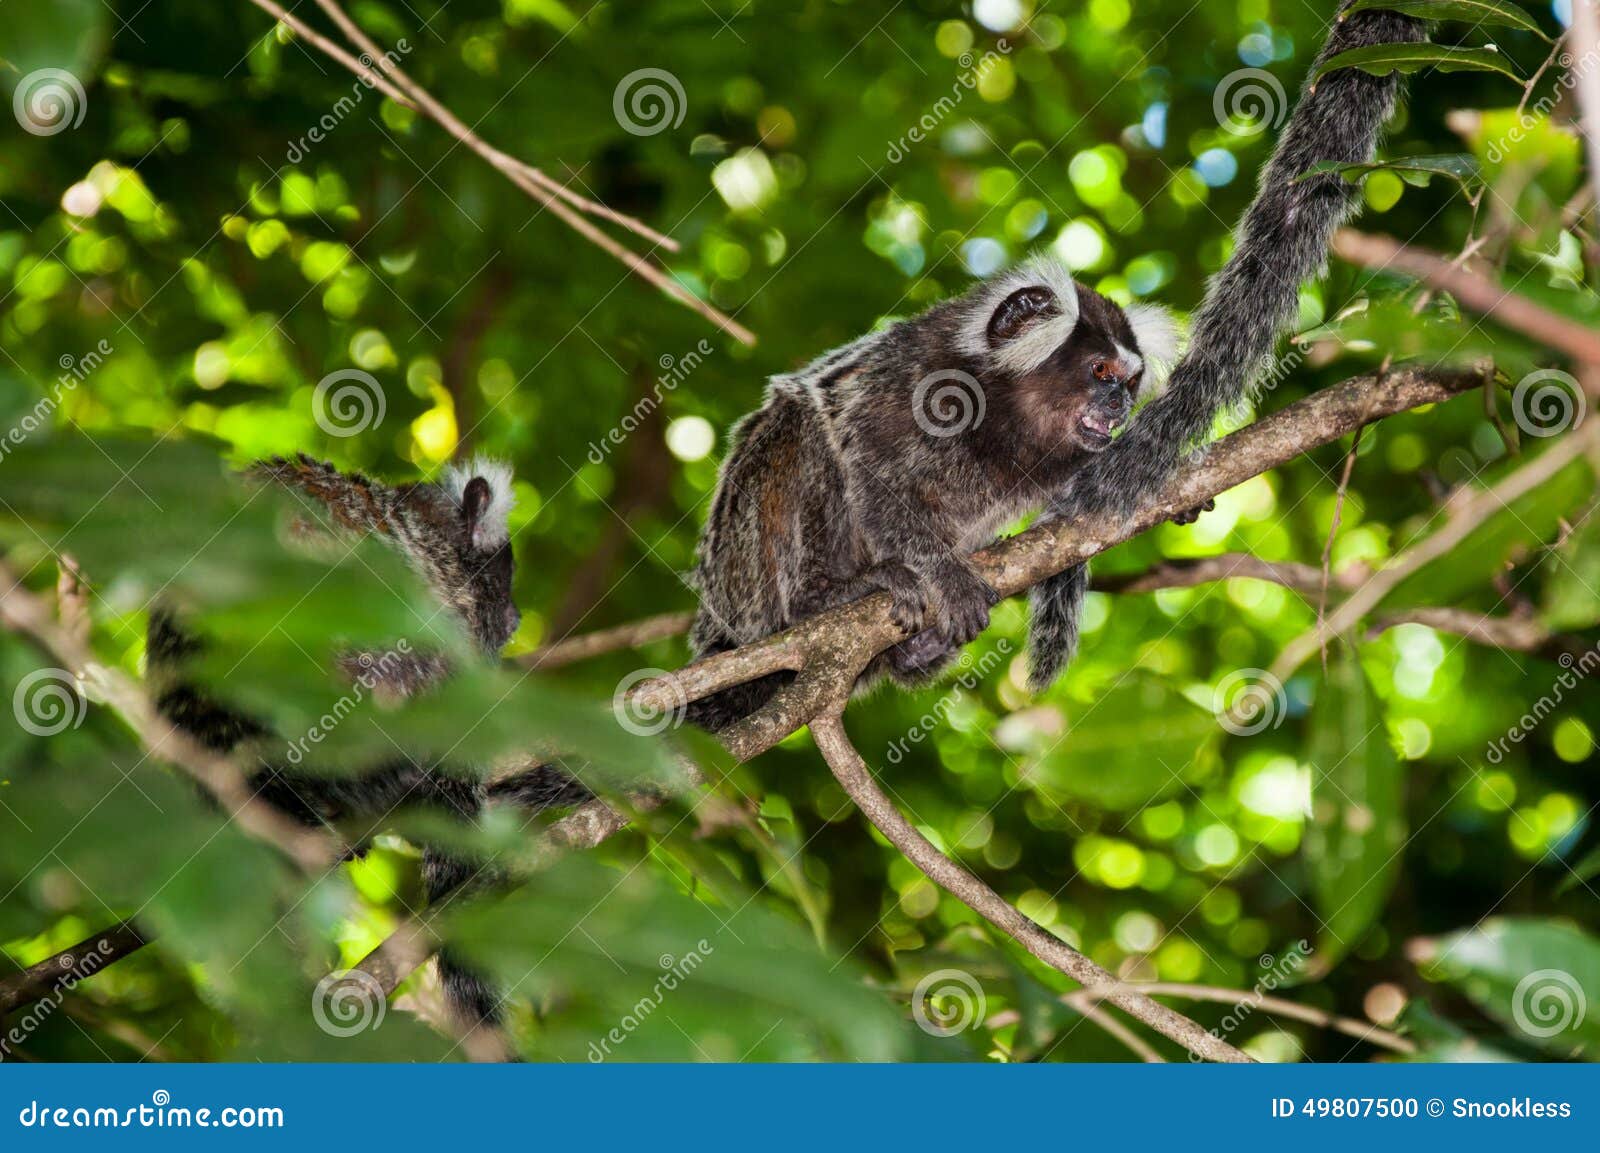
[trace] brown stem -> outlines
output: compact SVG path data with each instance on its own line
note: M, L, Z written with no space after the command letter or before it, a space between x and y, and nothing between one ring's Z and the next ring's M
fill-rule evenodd
M1521 617L1492 616L1458 608L1438 606L1423 607L1377 617L1366 633L1370 639L1401 624L1415 623L1483 644L1507 650L1526 653L1547 660L1561 662L1564 656L1569 661L1595 649L1596 645L1574 635L1553 633L1535 620Z
M1021 913L977 877L944 855L906 819L879 787L847 735L837 712L812 719L811 734L837 780L871 824L925 875L1023 946L1028 952L1198 1056L1221 1062L1244 1063L1250 1058L1185 1016L1119 983L1113 975Z
M1390 237L1343 229L1336 233L1331 248L1337 256L1364 267L1407 274L1454 295L1463 305L1577 359L1600 363L1600 332L1558 314L1432 252L1402 244Z
M227 759L213 754L159 715L143 690L119 670L99 664L86 641L57 625L44 601L27 590L11 567L0 560L0 625L29 639L42 652L123 719L149 754L182 770L213 796L246 834L278 848L306 873L320 873L339 860L345 847L325 832L301 825L255 795L239 768Z
M106 966L138 950L147 942L131 922L124 922L88 938L48 958L0 980L0 1019L16 1008L55 995L59 991L68 990Z
M1395 558L1372 575L1317 626L1286 644L1269 673L1282 683L1329 638L1346 632L1374 609L1400 582L1427 564L1450 552L1490 517L1543 484L1600 441L1600 426L1592 425L1575 430L1531 462L1487 489L1457 491L1452 497L1446 522L1441 528Z
M249 0L306 37L307 41L388 95L398 89L395 99L422 112L507 177L512 183L588 241L625 265L629 270L746 345L754 345L756 338L750 330L687 290L665 270L617 242L582 215L595 207L595 203L575 194L540 171L488 144L411 78L387 55L331 0L317 2L352 40L365 51L374 64L367 67L304 24L271 0ZM609 221L621 224L657 243L666 238L628 217L608 209L600 214Z
M654 641L684 634L692 624L694 612L684 611L656 615L609 628L562 639L518 657L516 663L528 669L551 669L615 651L637 648Z

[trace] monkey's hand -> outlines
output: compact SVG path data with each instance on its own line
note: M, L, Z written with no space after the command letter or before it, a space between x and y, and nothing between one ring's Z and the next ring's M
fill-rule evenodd
M1215 499L1208 499L1203 504L1174 515L1171 519L1172 523L1186 525L1194 523L1203 512L1213 511L1215 506Z
M921 573L935 617L933 624L941 637L953 648L963 646L977 637L988 625L991 610L1001 599L998 593L966 563L953 559Z
M890 618L909 636L928 630L935 631L948 647L958 647L969 642L987 627L990 609L999 602L999 594L965 563L953 559L922 567L895 560L882 561L861 572L851 583L849 600L878 590L887 591L891 598Z
M922 631L929 604L923 580L910 567L899 561L882 561L864 570L849 581L845 599L854 600L877 591L887 591L891 598L890 616L892 620L907 636Z

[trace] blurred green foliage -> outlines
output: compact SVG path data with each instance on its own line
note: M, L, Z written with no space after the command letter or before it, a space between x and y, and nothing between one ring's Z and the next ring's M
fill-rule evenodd
M1278 119L1324 35L1319 6L1277 0L856 2L353 0L348 11L487 140L678 238L680 254L656 253L681 283L759 333L755 350L739 346L581 240L436 126L370 90L245 1L141 3L0 4L0 88L21 100L42 68L69 72L67 124L0 139L0 530L8 560L42 591L67 551L90 577L97 653L137 676L152 597L173 601L222 643L208 676L283 733L305 732L342 694L327 661L337 647L406 634L457 652L464 643L391 554L373 545L331 557L283 548L284 510L228 481L228 466L296 450L399 478L480 449L515 461L521 630L511 650L693 604L684 580L728 425L760 401L762 381L891 317L915 311L1034 249L1051 248L1104 293L1192 308L1223 259ZM1411 624L1337 646L1266 697L1264 722L1241 734L1218 723L1221 699L1319 618L1317 600L1262 581L1090 599L1084 653L1064 684L1039 698L1024 689L1021 605L1005 604L953 683L858 701L848 719L860 750L920 829L1049 929L1126 977L1259 988L1410 1031L1426 1057L1597 1055L1595 696L1584 663L1569 668ZM328 743L345 767L392 742L482 767L515 750L555 747L600 787L670 780L674 744L720 781L715 803L685 798L506 894L451 910L451 940L518 991L515 1032L527 1056L602 1059L1126 1059L1130 1054L1058 999L1070 984L998 938L864 827L802 733L742 768L682 728L651 739L619 731L608 705L625 675L686 659L679 639L537 676L483 669L413 710L361 707ZM33 1058L433 1059L460 1051L405 1012L347 1038L316 1027L313 985L365 953L421 901L414 847L396 834L324 878L295 875L90 704L60 733L0 726L0 949L20 967L130 915L160 940L81 985L17 1046ZM1377 164L1358 169L1369 226L1452 254L1476 240L1507 286L1588 324L1599 315L1596 230L1559 65L1518 103L1565 16L1562 4L1490 20L1480 4L1395 5L1449 16L1423 70ZM1377 566L1438 528L1442 490L1491 483L1543 447L1504 388L1369 427L1341 504L1339 444L1236 488L1193 527L1165 526L1104 556L1103 574L1229 551L1317 563L1333 526L1331 569ZM1540 620L1593 642L1600 605L1593 471L1578 463L1404 582L1382 607L1449 605ZM1507 386L1560 362L1548 352L1396 277L1338 267L1302 292L1300 330L1257 408L1271 409L1388 360L1494 360ZM1349 1039L1257 1013L1230 1039L1265 1059L1347 1058ZM318 422L319 382L351 369L378 382L384 411L353 437ZM915 1007L970 1020L949 1037L908 1024L918 982L955 968L1003 1023L986 1029L969 992ZM1591 1008L1545 1034L1524 977L1560 972ZM14 703L43 658L0 633L0 687ZM661 123L622 84L642 68L670 72ZM527 843L525 829L495 821L469 839L487 852ZM1265 105L1222 99L1243 68L1266 74ZM1305 940L1310 958L1280 981L1275 963ZM662 976L693 954L694 973L662 994ZM1228 1007L1177 1003L1211 1026Z

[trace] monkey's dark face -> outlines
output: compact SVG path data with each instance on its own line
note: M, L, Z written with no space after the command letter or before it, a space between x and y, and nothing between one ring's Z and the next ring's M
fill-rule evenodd
M1056 332L1065 327L1064 318L1076 314L1064 338L1017 381L1019 409L1029 429L1053 449L1073 447L1092 454L1104 450L1130 417L1146 377L1145 358L1127 314L1116 303L1082 286L1076 286L1075 308L1062 309L1052 293L1038 314L1047 320L1054 309ZM1025 289L1007 299L1001 308L1015 310L1017 297L1046 290Z

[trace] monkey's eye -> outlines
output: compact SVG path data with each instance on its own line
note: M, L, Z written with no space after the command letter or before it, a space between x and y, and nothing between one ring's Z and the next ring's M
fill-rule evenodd
M1095 360L1091 366L1091 371L1094 378L1099 381L1106 381L1112 377L1112 372L1111 367L1107 361L1103 360Z

